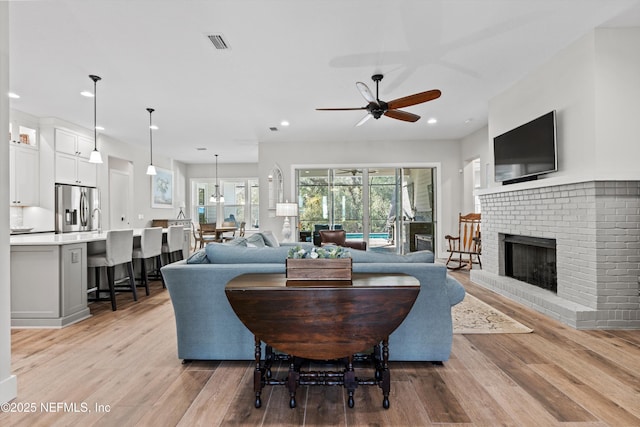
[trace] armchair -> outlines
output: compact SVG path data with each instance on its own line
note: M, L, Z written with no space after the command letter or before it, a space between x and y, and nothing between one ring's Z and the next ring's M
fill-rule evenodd
M320 246L324 246L328 244L333 244L344 247L361 250L366 250L367 246L365 241L350 241L346 240L346 234L345 230L321 230L319 231L321 242Z

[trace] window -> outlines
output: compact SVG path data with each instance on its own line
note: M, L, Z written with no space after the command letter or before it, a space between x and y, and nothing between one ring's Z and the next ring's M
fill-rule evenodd
M474 198L474 212L479 213L481 212L481 205L479 195L475 194L475 190L481 189L481 166L479 158L472 161L473 180Z
M234 179L220 180L220 186L221 192L224 196L224 202L221 206L221 221L235 220L238 224L245 222L247 228L259 228L259 186L257 178L241 179ZM193 181L192 188L193 211L199 223L213 223L218 222L218 203L210 198L216 189L214 180Z

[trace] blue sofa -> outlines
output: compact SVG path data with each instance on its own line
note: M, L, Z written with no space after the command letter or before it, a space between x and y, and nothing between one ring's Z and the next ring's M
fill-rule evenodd
M254 356L254 337L236 316L227 300L224 290L229 280L244 273L285 273L285 261L290 246L278 246L276 241L272 246L248 244L255 247L246 247L241 240L232 244L211 243L188 259L167 265L161 269L174 309L177 333L178 358L186 360L251 360ZM406 255L387 254L368 251L350 250L353 261L353 273L406 273L418 278L421 286L419 295L407 318L389 338L390 360L417 361L445 361L449 359L452 343L452 328L451 307L464 299L465 290L458 281L447 275L446 266L433 263L433 254L428 251L417 252Z

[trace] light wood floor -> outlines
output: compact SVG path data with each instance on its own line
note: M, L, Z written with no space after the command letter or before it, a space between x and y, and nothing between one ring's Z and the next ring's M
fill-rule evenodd
M253 408L252 376L253 364L247 361L181 363L177 358L173 314L167 291L156 281L151 297L142 296L137 304L130 301L131 295L121 295L118 312L112 312L107 303L92 304L93 318L60 330L13 330L12 335L12 370L18 377L18 396L10 408L23 413L0 413L0 425L31 426L74 425L91 426L211 426L224 425L268 426L327 425L354 426L425 426L438 425L475 426L640 426L640 331L577 331L475 285L463 273L458 275L467 291L534 329L532 334L494 335L455 335L452 358L441 367L426 363L393 363L390 410L382 409L380 391L375 387L357 388L355 409L347 408L342 388L317 386L299 389L297 409L289 409L285 387L267 387L263 396L263 409Z

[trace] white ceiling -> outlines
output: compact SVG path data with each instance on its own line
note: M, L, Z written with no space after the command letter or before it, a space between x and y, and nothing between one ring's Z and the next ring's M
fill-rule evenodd
M434 0L430 1L334 0L244 0L222 1L170 0L10 1L10 89L22 97L11 101L12 108L41 117L57 117L91 129L93 125L93 101L78 94L83 90L93 90L88 74L98 74L103 80L98 83L98 122L111 137L148 148L148 106L156 109L152 117L159 130L154 132L154 152L188 163L212 163L217 152L220 163L257 162L259 144L288 140L316 147L323 141L349 141L459 139L486 125L488 101L595 26L640 26L639 0ZM379 96L385 101L435 88L442 90L442 98L405 109L424 118L413 124L384 117L353 127L364 116L364 111L326 112L314 111L318 107L361 107L367 105L354 84L362 80L376 93L371 74L384 73ZM216 50L205 35L221 32L231 47L226 51ZM434 126L426 122L431 116L439 120ZM280 121L288 120L292 125L282 128Z

